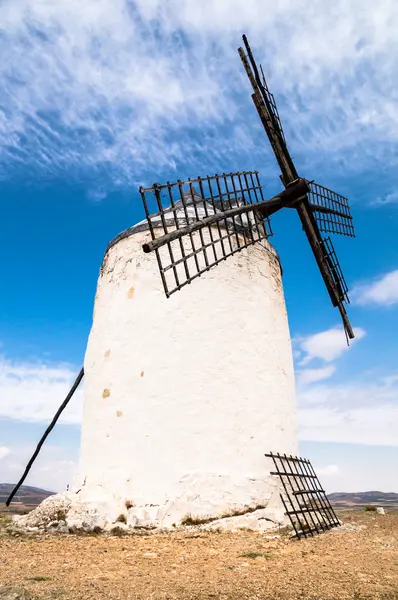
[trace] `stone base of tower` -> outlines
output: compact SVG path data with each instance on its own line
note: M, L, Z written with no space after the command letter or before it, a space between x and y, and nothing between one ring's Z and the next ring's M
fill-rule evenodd
M123 522L132 527L142 527L170 529L189 524L205 524L224 521L226 527L230 526L233 517L256 528L268 528L283 523L283 508L280 498L279 482L271 478L267 482L251 477L234 478L230 476L212 473L191 473L181 478L175 485L175 494L157 503L150 501L150 497L140 498L136 496L134 500L125 495L114 496L112 492L99 486L92 488L87 480L86 489L82 488L78 495L81 502L97 506L102 512L108 523Z
M276 529L287 524L280 496L280 482L271 476L266 482L250 478L233 479L227 476L210 474L191 475L180 480L180 493L163 503L155 505L149 502L135 503L123 496L116 496L101 486L90 486L87 482L80 490L55 495L48 498L29 514L16 519L15 523L19 527L32 530L41 529L48 531L63 532L80 530L91 531L111 531L116 528L133 531L145 529L156 530L174 530L187 527L193 527L201 529L229 531L235 529L245 529L261 531Z

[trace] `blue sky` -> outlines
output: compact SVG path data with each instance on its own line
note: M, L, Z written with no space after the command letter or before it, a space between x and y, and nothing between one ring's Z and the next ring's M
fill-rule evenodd
M15 481L82 364L90 326L97 276L106 245L111 238L143 217L138 191L139 185L218 172L257 169L269 197L279 190L278 170L250 98L250 89L236 50L245 32L276 96L288 143L300 174L350 197L357 235L355 240L337 237L333 240L351 292L350 318L358 333L355 343L347 350L337 311L332 308L294 211L284 211L273 218L274 244L280 254L284 270L284 284L296 366L301 453L315 462L329 491L371 489L398 491L396 467L398 455L398 240L398 136L397 47L398 7L386 0L375 5L367 0L312 1L293 0L265 5L259 0L202 0L201 4L187 0L87 1L83 5L75 0L20 0L0 5L0 52L8 58L0 64L0 149L2 292L0 300L0 481ZM82 393L78 393L50 439L27 483L60 490L70 481L77 461Z

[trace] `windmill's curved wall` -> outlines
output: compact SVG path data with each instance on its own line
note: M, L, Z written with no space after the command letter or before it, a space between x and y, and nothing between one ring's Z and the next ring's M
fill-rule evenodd
M268 505L269 518L281 518L283 513L276 480L268 476L272 466L263 454L271 450L297 455L295 396L291 346L278 257L269 242L258 243L230 257L167 299L163 290L155 254L144 254L140 246L150 238L148 232L140 232L120 240L107 251L99 278L92 326L85 358L85 394L80 466L74 487L82 500L105 503L111 520L126 511L125 502L135 505L128 510L129 520L171 526L188 514L199 516L221 516L231 511Z

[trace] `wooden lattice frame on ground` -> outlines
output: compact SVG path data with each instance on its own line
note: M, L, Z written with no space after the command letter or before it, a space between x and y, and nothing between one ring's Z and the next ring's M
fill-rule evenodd
M308 459L272 453L264 455L272 459L276 469L271 475L279 476L284 490L280 495L286 512L294 529L297 538L311 536L341 525L322 487L311 463Z

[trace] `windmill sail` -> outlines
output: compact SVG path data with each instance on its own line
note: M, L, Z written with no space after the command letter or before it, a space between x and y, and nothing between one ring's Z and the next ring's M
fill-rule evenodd
M274 129L279 132L279 134L282 138L286 145L286 142L282 126L274 96L270 91L267 84L263 71L261 64L260 67L262 78L262 85L260 88L267 101L266 104L270 115L272 115L272 120L274 124Z
M140 188L147 219L127 231L140 231L149 229L152 239L145 242L142 247L144 253L155 252L165 292L167 297L227 258L247 247L261 241L273 253L272 247L267 245L267 239L272 233L269 217L280 209L306 197L310 189L307 180L300 179L272 198L265 200L257 172L240 172L171 183L165 185L155 184L150 188ZM157 208L156 212L152 213L153 208Z
M264 77L261 81L258 69L251 51L249 44L244 34L243 39L247 53L240 47L238 51L253 89L252 98L262 123L264 127L282 173L282 182L286 186L297 179L298 175L287 147L274 97L269 90Z
M355 237L353 222L348 202L348 199L334 192L327 188L315 183L310 183L309 203L318 225L319 230L329 233L343 235L351 237Z
M311 183L308 195L291 204L297 211L333 305L339 309L347 337L352 339L354 335L343 302L348 302L347 287L330 238L322 239L321 231L345 235L355 236L347 199L317 184ZM275 100L268 87L261 67L261 77L245 34L243 39L247 55L242 47L238 49L239 54L253 89L252 98L273 150L281 172L281 180L286 188L299 178L296 168L288 150Z
M139 188L146 213L146 221L135 226L137 230L149 227L153 241L143 246L144 253L155 250L166 296L169 296L228 257L260 240L266 240L272 233L269 219L258 211L265 203L258 172L239 172L174 182L163 185L155 184L150 188Z
M304 231L305 232L331 300L333 306L338 308L343 322L343 326L347 337L350 339L354 339L354 333L344 306L344 302L349 300L347 294L348 290L330 238L323 239L321 235L307 198L296 206Z
M323 239L321 246L324 258L331 276L334 282L340 302L344 301L349 303L348 291L348 287L345 280L331 240L329 237Z

